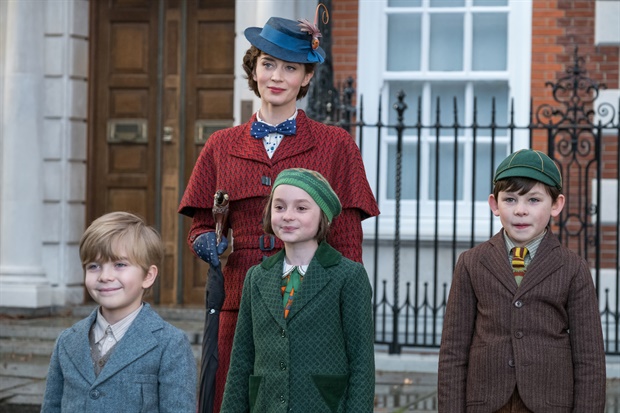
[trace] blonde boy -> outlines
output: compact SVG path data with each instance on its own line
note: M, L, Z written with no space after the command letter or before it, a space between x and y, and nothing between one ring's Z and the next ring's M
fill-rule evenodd
M186 335L159 317L148 303L142 301L144 293L151 288L156 279L163 255L162 243L158 233L137 216L124 212L113 212L98 218L86 230L80 242L80 255L85 275L85 286L91 296L99 305L88 317L62 332L57 341L50 363L42 412L115 412L119 411L178 412L195 413L196 385L196 362Z

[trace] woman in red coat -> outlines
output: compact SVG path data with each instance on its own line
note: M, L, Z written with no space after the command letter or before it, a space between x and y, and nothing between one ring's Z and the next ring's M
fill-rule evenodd
M219 361L216 380L215 411L219 411L227 373L244 278L248 269L283 248L281 242L272 236L264 234L262 227L262 213L276 176L284 169L301 167L318 171L329 181L342 203L342 213L333 221L328 242L346 257L358 262L362 260L362 220L379 214L375 198L368 183L360 151L352 137L341 128L325 125L308 118L303 110L298 110L295 102L306 95L316 64L323 62L325 53L318 45L318 30L312 25L272 16L263 28L251 27L245 30L245 36L252 45L244 56L243 67L248 77L248 85L261 99L261 107L247 123L216 132L209 137L196 163L180 205L178 212L193 218L188 241L194 252L202 259L212 265L219 265L218 255L226 248L226 239L216 246L212 213L213 197L217 190L226 190L229 195L229 215L223 234L232 229L232 251L223 270L225 282L225 301L220 315L219 346Z

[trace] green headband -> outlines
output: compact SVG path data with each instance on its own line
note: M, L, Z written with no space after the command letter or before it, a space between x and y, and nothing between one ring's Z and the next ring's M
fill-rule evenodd
M328 181L318 172L301 168L284 169L277 177L272 188L272 193L278 185L285 184L295 186L302 189L308 193L326 215L330 223L340 212L342 208L338 197L331 187Z

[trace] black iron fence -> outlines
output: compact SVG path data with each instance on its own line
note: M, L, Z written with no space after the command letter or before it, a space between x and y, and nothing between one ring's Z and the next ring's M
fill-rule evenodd
M597 102L602 85L585 76L584 63L575 50L574 65L568 68L566 76L547 84L553 91L554 103L530 109L529 125L516 125L514 103L510 105L507 124L498 125L496 106L493 99L490 125L477 122L477 105L474 99L473 123L466 125L459 123L456 98L451 103L454 113L453 124L442 124L439 98L436 105L435 123L424 125L421 114L422 102L418 96L417 113L408 113L407 96L401 91L391 109L396 112L395 122L384 124L381 104L377 110L377 124L364 123L363 96L357 109L350 103L354 92L351 79L325 107L324 121L346 128L356 137L363 152L376 154L375 188L382 214L365 228L374 237L365 243L364 259L374 286L375 341L388 347L389 353L400 353L403 347L438 347L452 272L459 254L487 239L499 230L499 223L494 220L483 195L491 192L491 177L496 166L507 154L520 147L547 142L547 152L560 166L564 179L565 209L552 225L561 242L587 259L590 264L599 300L607 354L620 354L620 266L618 261L620 222L618 181L620 174L620 114L612 103Z

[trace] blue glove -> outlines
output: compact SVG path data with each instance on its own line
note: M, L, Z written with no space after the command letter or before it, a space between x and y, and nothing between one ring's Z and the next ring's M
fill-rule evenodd
M194 241L192 246L195 253L204 261L217 268L220 264L219 256L225 251L228 245L226 237L222 235L221 242L217 245L216 234L213 232L209 232L199 235Z

